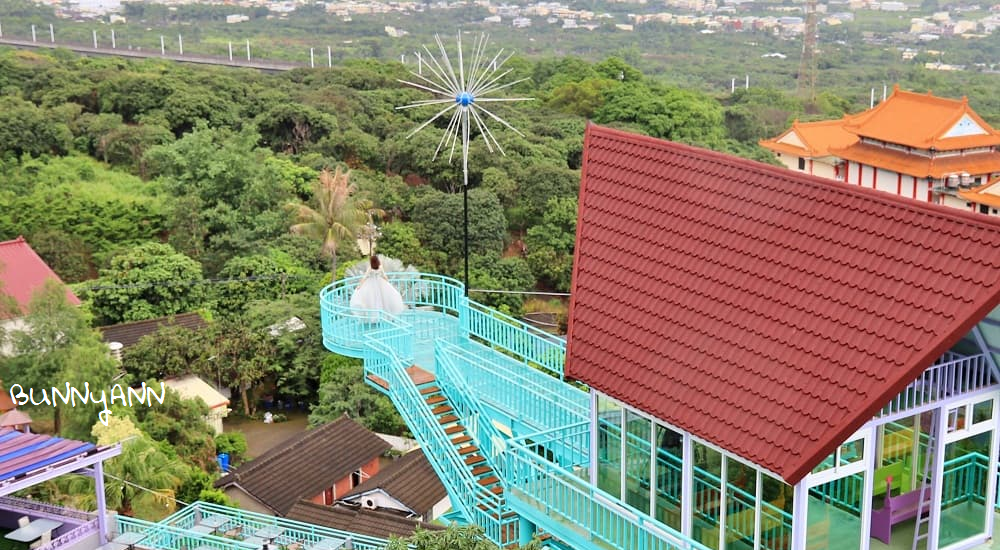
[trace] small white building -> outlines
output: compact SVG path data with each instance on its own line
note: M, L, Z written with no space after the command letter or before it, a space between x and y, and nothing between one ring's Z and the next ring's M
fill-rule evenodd
M168 379L164 381L165 386L177 391L183 398L188 399L200 398L210 409L204 420L214 429L216 434L223 434L223 420L231 410L228 406L230 402L224 395L195 375L186 375L181 377Z

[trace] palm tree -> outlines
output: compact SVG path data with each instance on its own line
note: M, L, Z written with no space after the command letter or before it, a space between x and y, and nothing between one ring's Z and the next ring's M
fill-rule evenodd
M155 521L175 511L175 491L188 474L188 467L181 462L168 456L143 434L122 442L122 454L105 462L105 495L107 507L127 516L133 516ZM71 478L69 487L72 494L82 495L76 505L86 509L94 509L96 505L92 478L80 476L67 476Z
M314 209L304 204L291 204L290 207L295 211L297 223L290 228L293 233L308 235L322 241L321 253L331 258L331 271L333 279L336 280L337 258L337 251L342 239L353 239L357 229L364 224L367 218L367 211L363 203L352 196L356 188L349 181L350 172L345 172L338 166L332 174L328 168L321 172L314 194L318 208Z

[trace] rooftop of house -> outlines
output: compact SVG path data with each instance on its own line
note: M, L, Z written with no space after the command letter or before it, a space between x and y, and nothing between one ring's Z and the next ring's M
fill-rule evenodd
M9 395L9 393L6 388L0 380L0 413L4 413L17 407Z
M857 135L881 141L908 146L918 149L955 150L1000 145L1000 135L972 110L966 97L958 100L901 90L896 84L891 95L884 101L873 108L858 114L845 117L845 129Z
M921 202L697 148L591 125L586 131L569 321L566 374L596 389L776 473L791 484L801 479L1000 303L1000 223L987 217Z
M47 467L71 461L80 457L84 457L99 450L94 444L40 434L24 433L5 427L0 429L0 495L6 495L13 491L14 486L24 486L27 481L25 477L39 476L39 483L47 478Z
M31 247L24 237L20 236L13 240L0 242L0 293L7 294L14 299L22 314L27 313L27 309L34 292L42 287L47 280L52 279L62 283L59 277ZM67 301L73 305L80 305L80 300L67 286L66 291ZM0 319L13 317L0 312Z
M258 457L236 468L215 482L215 487L226 488L237 486L280 515L285 515L298 500L315 496L341 479L358 470L373 459L383 455L392 447L372 432L348 417L344 416L325 425L297 434Z
M831 155L830 149L847 147L859 141L857 135L847 131L844 127L844 118L826 121L806 122L794 121L791 127L776 138L761 141L760 145L773 151L799 156L805 156L817 158Z
M380 490L391 496L419 516L432 509L434 505L447 497L447 491L422 449L418 448L404 455L382 469L376 474L340 498L345 501L358 501L364 494Z
M162 327L175 326L195 330L199 330L207 326L205 319L199 314L195 312L190 312L152 319L99 327L103 340L108 343L119 342L125 348L135 345L142 337L156 333Z
M200 398L211 409L227 406L231 402L212 386L196 375L190 374L183 376L174 378L170 378L164 381L165 386L177 391L183 398L190 399Z
M872 109L833 120L813 122L794 122L791 128L774 138L760 141L761 146L776 152L809 157L835 156L861 162L876 163L880 161L893 162L895 153L899 158L894 162L929 164L905 152L898 153L878 147L879 153L854 150L866 147L860 142L860 137L922 150L948 151L998 146L1000 142L1000 135L969 106L967 98L957 100L901 90L897 85L890 96ZM920 176L934 172L925 167L915 166L907 170L890 169ZM990 153L993 157L991 168L1000 163L1000 154ZM886 157L868 158L877 153ZM937 171L946 170L942 165Z
M425 530L443 530L444 526L413 520L391 512L367 509L340 504L333 506L320 505L304 500L299 500L286 515L290 519L341 530L347 530L371 536L382 537L396 536L401 537L411 536L418 528Z
M996 208L1000 208L1000 176L982 185L968 189L962 189L958 190L958 196L970 202L987 205Z

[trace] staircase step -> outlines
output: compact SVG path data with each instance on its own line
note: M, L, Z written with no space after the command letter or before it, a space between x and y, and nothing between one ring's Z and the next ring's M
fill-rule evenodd
M452 412L453 410L450 405L444 404L446 405L440 405L436 407L431 411L435 416L439 416L443 414Z
M501 495L503 494L503 490L502 486L498 485L495 486L489 489L490 492L496 495Z
M483 486L489 486L500 482L499 477L492 475L478 480L478 483Z
M467 435L461 435L450 440L453 445L460 445L467 442L472 441L471 436Z
M375 384L385 389L385 390L389 390L389 385L387 381L373 374L368 374L367 379L371 381Z
M430 386L420 389L420 395L425 395L439 393L441 389L436 386Z
M460 425L455 425L449 427L444 430L446 434L450 435L458 433L461 433L465 431L464 427Z
M473 455L465 458L465 463L467 466L471 466L485 462L485 458L481 456L477 455Z
M438 419L439 424L448 424L453 422L457 422L459 419L457 416L448 414L450 415L443 416Z
M473 468L471 472L473 476L477 477L484 474L492 472L492 468L489 466L478 466Z
M447 401L447 398L441 395L435 395L430 397L425 400L428 405L435 405Z
M457 450L460 455L465 455L476 452L480 449L473 445L467 445L469 446L462 447Z

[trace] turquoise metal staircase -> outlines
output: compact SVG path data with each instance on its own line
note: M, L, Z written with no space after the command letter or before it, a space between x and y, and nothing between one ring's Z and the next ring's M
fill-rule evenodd
M325 288L320 295L324 345L336 353L363 358L367 382L390 397L446 487L454 508L469 523L481 526L489 538L503 548L528 542L535 534L543 534L549 546L633 550L703 549L700 545L589 484L589 396L583 389L562 380L565 342L466 298L461 282L433 274L391 273L389 277L410 309L396 316L377 311L351 309L349 300L361 278L342 279Z

